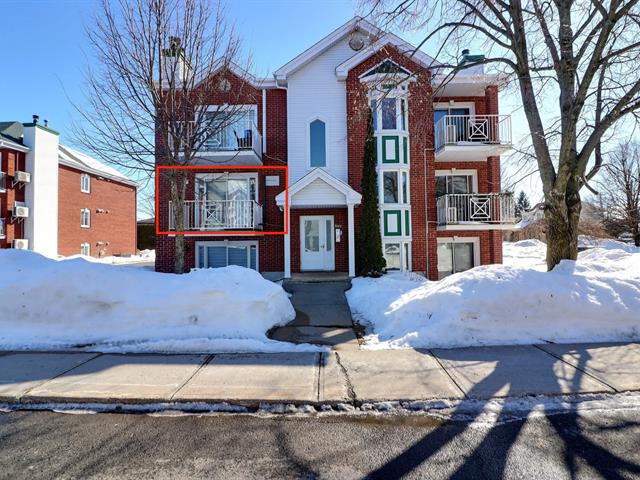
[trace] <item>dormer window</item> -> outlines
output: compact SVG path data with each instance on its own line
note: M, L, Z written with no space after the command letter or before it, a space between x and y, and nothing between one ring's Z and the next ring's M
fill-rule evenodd
M326 167L326 123L319 119L314 119L309 126L309 144L310 166L313 168L322 167Z

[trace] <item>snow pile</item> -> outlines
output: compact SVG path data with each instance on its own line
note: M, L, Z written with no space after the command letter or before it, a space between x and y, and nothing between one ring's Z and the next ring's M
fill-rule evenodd
M74 255L66 257L59 257L58 260L65 260L81 258L89 262L106 264L119 265L146 263L150 263L155 262L155 250L142 250L136 255L132 255L127 257L123 256L108 256L99 258L81 255Z
M593 248L580 254L578 262L564 261L551 272L544 272L544 248L535 241L524 241L505 246L512 264L482 266L433 282L397 273L388 274L378 279L357 278L347 295L350 306L357 319L374 330L367 338L370 348L438 347L555 342L621 341L640 339L640 250L633 253L620 249ZM534 255L537 250L540 256L536 264Z
M539 270L546 271L546 244L540 240L534 239L524 240L516 242L503 242L503 263L506 265L529 268L533 268Z
M578 247L581 249L597 248L614 249L619 249L631 253L636 253L640 252L640 247L635 247L635 245L625 243L617 240L600 238L584 235L578 235Z
M92 350L111 351L275 351L296 349L295 345L268 340L264 333L275 325L281 325L293 319L295 312L285 292L280 286L266 280L256 271L234 266L212 270L199 270L183 275L162 274L135 268L109 266L78 259L56 261L31 252L9 249L0 251L0 348L7 349L67 348L87 344Z

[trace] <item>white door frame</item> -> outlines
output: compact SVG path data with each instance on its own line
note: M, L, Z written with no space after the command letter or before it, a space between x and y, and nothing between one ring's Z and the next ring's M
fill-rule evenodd
M333 215L306 215L300 217L300 271L335 271L335 249L336 245L335 238L335 220ZM304 263L305 259L304 242L305 238L304 222L311 219L319 221L319 226L318 230L319 240L319 264L305 267ZM327 251L326 238L327 240L326 224L326 220L330 220L331 224L331 231L330 238L332 243L330 251ZM307 258L310 256L307 253Z

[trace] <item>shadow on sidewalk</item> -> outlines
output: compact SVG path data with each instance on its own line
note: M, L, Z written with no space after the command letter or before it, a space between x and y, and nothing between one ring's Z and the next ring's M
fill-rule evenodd
M550 412L543 399L536 403L533 396L529 408L519 412L520 421L513 422L513 414L502 410L495 421L495 425L449 478L461 479L484 478L504 478L511 447L515 444L528 416L533 410L542 408L562 443L565 463L572 479L576 477L576 465L586 463L604 479L618 479L640 476L640 465L623 459L592 441L583 432L579 414L573 406L566 406L563 410ZM457 413L467 415L467 421L450 420L427 435L390 461L370 473L364 478L391 480L409 475L418 467L431 459L439 452L456 441L482 413L479 407L474 414L459 408L451 417L455 418ZM467 392L469 398L490 397L489 392L496 396L513 396L513 392L525 391L530 382L521 376L506 375L513 369L496 358L494 371ZM571 384L570 391L578 391L585 374L583 370L591 356L586 349L577 349L570 352L579 360L574 378L569 378L564 374L575 371L571 367L555 373L552 367L546 370L547 377L538 380L556 382L558 386ZM446 358L446 350L438 350L438 358ZM551 357L550 367L561 361ZM478 357L477 361L488 361L484 356ZM510 428L502 428L505 422L510 422ZM511 383L502 383L503 378L509 378ZM620 357L619 362L625 361Z

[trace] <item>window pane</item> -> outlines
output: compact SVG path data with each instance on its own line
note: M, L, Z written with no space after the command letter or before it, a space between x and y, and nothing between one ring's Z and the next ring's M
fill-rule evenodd
M443 176L437 176L436 179L436 197L439 197L446 194L447 192L447 177Z
M397 127L396 98L384 98L382 101L382 129L396 129Z
M373 127L374 131L378 129L377 122L377 101L376 99L372 99L370 104L371 108L372 115Z
M471 193L469 188L470 186L470 176L463 176L457 175L450 177L451 181L450 189L449 193L461 194L466 193Z
M248 254L246 246L229 246L227 251L228 253L228 265L235 265L244 267L248 267Z
M256 246L251 246L250 249L250 268L256 270L257 270L257 250Z
M473 268L473 258L474 254L473 250L474 246L473 243L454 243L454 272L461 272Z
M398 191L397 176L397 172L383 172L383 181L384 199L384 203L398 203Z
M313 167L326 167L326 128L325 123L320 120L314 120L310 125L310 165Z
M226 180L217 180L206 181L206 200L211 201L226 200L226 194L227 184Z
M391 244L384 244L384 255L386 262L386 269L400 269L401 265L400 258L400 244L396 243Z
M308 220L304 222L304 230L305 228L304 237L305 248L307 251L318 252L319 250L319 220Z
M404 256L403 267L405 271L409 271L410 269L410 260L409 249L409 245L408 243L404 243L403 245L404 249Z
M207 249L207 268L217 268L227 266L227 251L226 247L222 246L208 246Z
M447 114L447 110L434 110L434 124L437 124L439 120L440 120L446 116Z
M328 219L326 221L326 251L330 252L331 251L332 251L333 240L333 236L332 221Z
M444 278L444 277L453 273L452 244L450 243L438 243L437 251L438 259L438 269L439 279Z
M406 113L405 100L403 99L401 99L401 126L402 130L406 130Z
M408 198L408 175L406 172L402 172L402 203L409 203Z
M229 179L227 183L227 188L228 192L227 197L228 200L248 200L250 193L248 180L244 179Z

